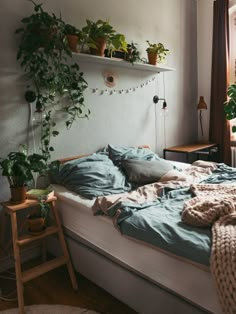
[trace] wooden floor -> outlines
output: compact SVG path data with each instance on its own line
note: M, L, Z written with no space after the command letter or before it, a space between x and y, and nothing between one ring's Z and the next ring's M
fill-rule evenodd
M71 286L66 267L62 266L39 277L30 281L24 285L24 297L25 305L40 304L58 304L76 306L96 311L102 314L135 314L136 312L131 309L85 278L79 275L77 275L79 290L74 292ZM0 277L0 286L4 296L16 289L15 281L4 279ZM0 311L3 310L17 307L17 301L12 302L0 301ZM8 297L16 297L16 292ZM30 264L28 262L27 268Z

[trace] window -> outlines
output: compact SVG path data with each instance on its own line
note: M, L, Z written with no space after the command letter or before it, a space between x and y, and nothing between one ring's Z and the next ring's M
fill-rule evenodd
M230 61L229 65L230 71L230 83L232 83L236 82L236 2L235 4L236 1L231 1L231 6L229 10L229 23L230 43ZM231 131L231 141L236 141L236 133L232 133ZM236 126L236 119L230 121L231 126Z

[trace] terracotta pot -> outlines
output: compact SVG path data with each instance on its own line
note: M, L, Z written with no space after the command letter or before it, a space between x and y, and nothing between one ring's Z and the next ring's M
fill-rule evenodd
M25 186L21 187L13 187L9 188L11 189L11 201L16 203L20 203L25 201L26 199L26 190Z
M149 64L154 65L158 64L157 63L158 58L158 54L154 52L150 52L146 55L148 55L148 58Z
M28 224L28 231L33 234L34 233L40 233L44 231L45 229L45 218L41 217L28 216L27 222Z
M78 48L77 48L79 40L79 37L76 35L67 35L67 38L68 44L70 48L73 52L78 52Z
M104 38L98 38L94 41L96 42L97 49L91 48L90 49L91 54L95 55L102 56L104 57L104 53L106 48L106 39Z

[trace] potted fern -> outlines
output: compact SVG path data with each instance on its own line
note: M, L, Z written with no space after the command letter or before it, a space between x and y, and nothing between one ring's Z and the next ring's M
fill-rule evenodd
M166 49L162 43L157 43L159 44L153 43L154 44L150 43L147 39L146 43L147 42L149 46L146 50L147 51L148 59L149 64L154 65L161 62L165 60L166 55L169 53L169 49Z

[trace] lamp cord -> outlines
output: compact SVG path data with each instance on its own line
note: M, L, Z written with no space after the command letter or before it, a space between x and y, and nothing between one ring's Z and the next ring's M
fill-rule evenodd
M33 147L33 152L36 153L36 149L35 134L33 119L33 114L32 103L28 103L29 109L28 122L27 139L27 154L29 154L30 138L30 134L32 135ZM33 179L34 188L36 188L37 175L33 175L34 178Z
M163 124L164 122L163 128L164 126L163 134L164 132L163 136L164 134L164 148L166 148L166 109L167 111L166 106L165 108L163 108L164 113ZM165 98L165 75L163 71L163 88L164 100Z
M164 124L164 148L166 148L166 114L165 110L167 109L163 109L164 111L164 120L163 118Z
M204 135L203 130L202 117L202 110L200 110L199 117L200 123L201 133L203 137Z
M157 106L154 102L155 116L155 151L157 154ZM156 89L158 92L158 80L156 75Z

